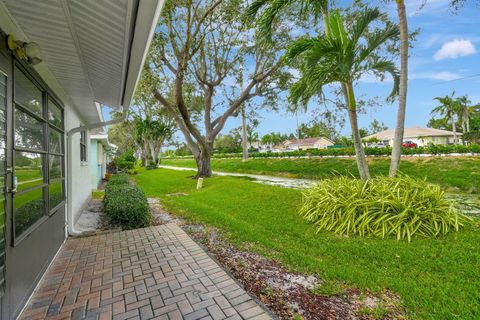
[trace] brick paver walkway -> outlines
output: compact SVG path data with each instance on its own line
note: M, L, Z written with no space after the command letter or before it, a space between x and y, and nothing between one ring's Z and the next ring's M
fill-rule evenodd
M175 223L166 225L81 238L69 238L64 245L54 262L45 275L40 286L32 298L29 305L21 316L21 319L202 319L271 319L267 312L181 229Z

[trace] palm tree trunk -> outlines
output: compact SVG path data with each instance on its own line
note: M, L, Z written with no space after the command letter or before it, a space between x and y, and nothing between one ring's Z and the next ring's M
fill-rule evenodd
M243 157L242 161L247 161L249 156L248 151L248 144L247 131L246 116L244 108L242 107L241 111L242 123L242 141Z
M348 107L348 111L353 138L354 142L354 146L356 154L356 161L359 172L360 178L363 180L368 180L370 177L368 165L365 154L361 138L359 131L358 124L357 114L355 97L353 87L351 83L346 83L341 86L345 88L346 96L346 102Z
M397 5L397 9L400 25L401 55L400 77L399 92L399 104L396 123L395 133L393 142L391 162L389 172L389 177L394 177L398 172L400 165L404 132L406 108L407 91L408 81L408 29L405 5L404 0L396 0Z
M456 125L455 116L453 113L451 117L452 122L452 126L453 136L454 143L456 146L457 142L457 138Z
M467 133L470 132L469 119L469 107L467 106L465 106L464 111L464 117L465 129Z
M298 118L298 111L296 111L296 118L297 134L297 150L300 150L300 141L301 139L300 134L300 130Z

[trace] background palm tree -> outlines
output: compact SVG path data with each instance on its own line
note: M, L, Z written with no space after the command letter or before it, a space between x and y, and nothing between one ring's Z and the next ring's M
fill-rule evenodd
M393 62L380 58L375 54L378 48L390 40L396 39L399 34L398 26L390 25L383 29L379 29L369 32L369 26L383 16L378 9L370 9L366 8L353 23L346 27L343 19L338 11L331 12L325 22L330 33L315 38L305 37L294 41L287 50L286 57L288 62L300 66L301 76L298 82L293 85L290 91L290 99L292 103L306 105L312 97L321 93L324 85L335 83L339 83L343 91L350 121L356 154L357 165L361 178L365 180L370 177L367 163L358 127L357 108L353 84L362 74L372 71L378 74L390 73L394 80L394 84L391 96L398 94L399 78L398 72Z
M408 28L405 4L403 0L396 0L397 8L397 13L399 18L400 36L400 57L401 61L400 70L399 97L399 103L394 137L392 149L392 154L389 172L389 176L392 177L396 175L400 166L401 156L402 151L401 150L403 141L405 121L408 78L408 49L409 45L408 32Z
M470 114L473 109L473 106L471 106L471 102L468 98L467 96L461 96L456 99L456 100L458 104L458 117L461 121L462 130L464 134L470 132L470 123L469 125L470 119Z
M446 120L451 122L454 140L454 144L457 144L456 122L456 116L458 112L458 102L453 97L455 93L454 91L451 96L435 97L434 99L438 101L440 104L432 110L431 114L437 114L443 116Z

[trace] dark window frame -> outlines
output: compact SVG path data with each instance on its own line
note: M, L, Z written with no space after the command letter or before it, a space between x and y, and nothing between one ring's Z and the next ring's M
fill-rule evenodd
M0 210L3 210L3 225L0 226L1 230L2 237L0 237L0 280L0 298L4 296L5 291L5 287L6 276L5 272L6 268L6 246L7 248L6 234L8 221L7 216L7 208L6 201L7 195L4 191L3 198L3 206ZM5 192L7 185L6 155L7 150L6 145L7 134L6 130L7 126L8 93L8 89L9 75L0 69L0 76L5 76L5 94L3 98L4 100L4 117L2 125L4 126L4 130L0 132L0 139L4 139L3 140L4 157L3 164L0 168L1 172L0 173L3 177L3 187Z
M57 212L60 207L65 205L66 196L65 191L65 138L64 123L65 119L64 114L64 108L60 101L46 85L38 80L38 76L33 75L31 71L20 61L14 59L12 68L13 72L12 78L13 88L13 94L12 101L14 116L17 109L23 112L41 122L43 126L43 150L39 150L21 147L13 145L12 164L15 173L15 151L39 153L42 158L42 166L43 184L23 190L13 195L13 199L16 197L38 189L42 189L43 204L44 204L42 216L30 226L17 235L15 229L15 216L16 208L12 204L12 245L16 246L32 232ZM28 79L42 92L42 116L40 116L19 103L15 102L15 76L17 72L21 72ZM50 155L56 156L60 156L61 162L61 178L50 179L50 172L49 159ZM50 191L49 187L52 182L58 182L61 181L61 201L54 207L50 207ZM51 130L54 130L60 134L61 138L60 153L54 152L50 153L50 146L49 139ZM49 120L49 112L50 100L61 112L61 122L62 128L57 126ZM14 121L11 130L14 138L16 125Z
M86 163L88 162L87 153L87 132L88 131L84 130L80 132L80 159L81 163Z

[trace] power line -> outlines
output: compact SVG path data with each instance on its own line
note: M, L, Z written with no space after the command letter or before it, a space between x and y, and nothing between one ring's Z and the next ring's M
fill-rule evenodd
M479 77L480 77L480 74L475 74L473 75L467 76L455 79L450 80L446 80L442 81L432 84L433 85L438 85L446 83L458 81L472 78Z

